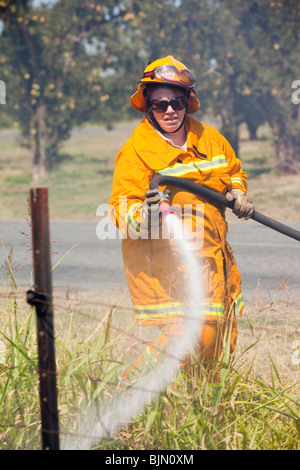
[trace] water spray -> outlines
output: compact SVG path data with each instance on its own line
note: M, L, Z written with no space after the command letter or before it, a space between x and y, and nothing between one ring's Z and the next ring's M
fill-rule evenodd
M65 450L87 450L104 439L111 438L123 426L127 425L145 406L149 404L165 390L166 386L172 382L180 370L180 365L187 352L192 352L199 340L198 336L201 323L201 307L203 299L199 268L190 248L190 243L183 234L181 221L178 212L170 206L168 199L162 196L160 207L162 222L167 225L171 235L180 245L189 276L191 301L185 316L181 336L172 341L172 354L164 356L149 373L143 376L127 390L116 394L110 399L99 402L95 401L89 406L88 410L79 414L76 430L63 440L61 448Z

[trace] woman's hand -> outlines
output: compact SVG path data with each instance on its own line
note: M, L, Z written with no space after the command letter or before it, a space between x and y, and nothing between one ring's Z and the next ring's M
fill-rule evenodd
M250 218L253 214L255 209L253 203L249 200L247 196L242 190L236 189L232 189L231 191L226 193L225 195L226 199L230 202L234 201L234 205L232 210L235 215L239 218L245 218L246 220Z
M161 201L170 199L170 191L166 190L163 192L157 188L153 189L150 189L145 192L145 198L142 211L142 215L144 222L149 224L149 227L154 221L159 222L159 206Z

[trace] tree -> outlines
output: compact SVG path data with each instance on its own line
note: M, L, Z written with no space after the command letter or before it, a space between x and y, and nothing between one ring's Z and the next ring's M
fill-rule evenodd
M0 40L1 47L0 61L4 79L7 83L7 108L20 125L25 142L31 149L34 166L33 176L38 180L53 166L60 142L67 138L72 127L91 119L108 124L115 118L137 116L130 106L129 99L143 70L149 61L171 54L191 68L197 79L196 90L201 102L200 112L210 112L222 121L222 132L239 154L239 124L246 121L251 132L255 132L259 124L266 121L270 124L275 141L277 169L281 172L300 173L300 106L292 103L292 84L298 77L300 51L299 47L300 3L296 0L180 0L154 0L148 3L137 0L60 0L50 7L33 8L30 0L0 0L0 16L6 26Z
M196 0L185 0L177 9L176 22L180 51L184 60L193 70L196 77L196 89L200 99L202 111L215 116L221 121L222 132L232 145L238 156L239 150L239 125L247 119L247 111L249 111L249 87L247 83L252 72L253 64L253 58L249 53L247 44L240 30L240 21L233 8L221 0L204 0L200 2ZM248 123L253 122L249 116Z
M52 167L61 142L69 137L71 128L88 120L91 116L103 122L109 122L111 115L107 110L107 103L110 98L110 91L116 78L107 74L114 58L106 52L106 43L113 37L113 25L124 15L124 11L116 8L119 2L112 0L100 1L61 0L50 7L41 4L40 8L33 8L31 0L8 1L0 2L0 17L4 23L4 29L1 39L1 51L0 60L7 85L7 108L19 124L24 144L31 149L33 168L32 177L35 182L46 176Z
M177 25L174 21L174 2L169 0L155 0L151 2L147 1L142 2L139 0L131 0L126 3L126 12L122 19L120 27L114 30L115 37L115 41L110 41L107 45L107 49L116 59L113 65L119 80L119 85L120 95L125 96L124 110L130 118L140 116L140 114L131 107L129 100L130 95L134 93L136 85L141 77L142 72L149 62L170 54L176 55L177 45L174 41L174 29ZM120 44L124 45L121 53L120 49Z
M292 83L299 77L300 53L300 3L296 0L274 1L264 0L256 1L252 0L249 4L247 12L240 8L239 14L244 35L249 49L255 58L255 75L251 85L251 93L265 119L270 125L274 138L276 157L276 167L280 173L287 173L296 174L300 173L300 107L292 103Z
M186 0L177 3L177 14L172 15L176 24L177 48L183 60L194 70L197 80L197 87L202 109L220 117L222 124L222 133L227 137L237 154L239 149L239 124L246 121L253 130L262 122L269 122L274 138L277 170L281 173L300 173L299 131L300 121L300 107L292 103L292 83L298 78L300 57L299 18L300 4L298 0L249 0L245 2L238 0Z

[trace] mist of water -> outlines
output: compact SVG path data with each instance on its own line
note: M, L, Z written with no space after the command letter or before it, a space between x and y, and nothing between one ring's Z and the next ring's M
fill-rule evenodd
M163 360L158 362L157 366L133 385L129 390L117 393L111 398L100 402L94 402L84 413L79 411L76 430L63 441L61 446L62 450L88 450L105 438L109 438L115 435L120 428L125 425L132 419L147 405L151 403L153 399L157 397L176 376L179 370L179 365L187 351L193 350L198 340L202 294L200 273L195 259L190 248L188 238L184 236L184 231L180 220L175 215L169 214L165 221L172 236L180 245L188 272L192 302L185 317L182 335L174 341L171 356L165 356Z

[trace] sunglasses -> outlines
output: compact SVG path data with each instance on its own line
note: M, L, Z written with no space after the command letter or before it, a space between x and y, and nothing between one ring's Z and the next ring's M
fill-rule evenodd
M170 100L161 100L155 99L151 100L150 105L152 111L155 111L159 113L163 113L167 111L168 107L171 106L174 111L179 111L185 108L187 108L188 102L186 98L186 97L181 96L183 97L177 97Z

